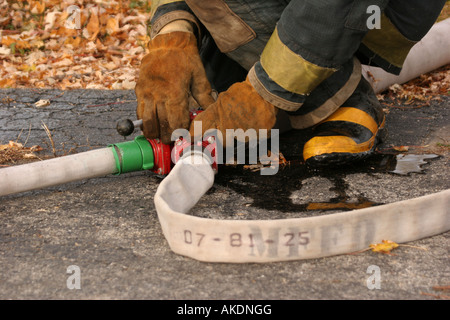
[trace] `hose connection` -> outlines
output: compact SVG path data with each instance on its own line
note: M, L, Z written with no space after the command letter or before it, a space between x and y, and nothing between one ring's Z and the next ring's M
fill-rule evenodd
M139 135L134 140L108 145L112 148L117 168L117 175L124 173L143 170L150 170L160 175L167 175L171 170L173 166L182 156L186 155L190 152L201 152L208 157L214 171L217 172L216 143L214 137L210 136L205 141L194 144L180 138L170 145L163 144L159 139L146 139L143 135ZM118 121L116 128L119 134L125 137L133 133L136 128L142 125L142 120L131 121L127 119ZM190 117L191 121L203 110L190 110Z

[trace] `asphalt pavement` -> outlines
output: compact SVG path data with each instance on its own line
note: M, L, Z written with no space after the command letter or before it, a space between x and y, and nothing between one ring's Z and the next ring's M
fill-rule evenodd
M204 263L176 254L171 251L162 233L152 199L162 178L149 171L143 171L116 176L106 176L0 198L0 299L64 299L239 300L360 299L437 300L449 297L450 273L449 254L450 232L411 242L392 251L392 255L376 253L369 250L358 254L347 254L317 259L255 264ZM271 219L332 214L342 209L306 210L309 203L355 203L385 204L433 193L450 188L448 165L450 137L449 124L450 96L443 96L427 105L423 103L404 104L394 101L385 101L389 137L380 147L380 153L368 160L356 165L317 171L306 168L301 160L301 144L309 133L305 131L289 131L280 137L280 149L288 162L275 176L261 176L253 167L241 166L221 166L213 187L198 204L194 211L199 216L215 218L250 218ZM116 120L135 117L136 98L133 91L55 90L2 89L0 93L0 145L12 140L43 147L40 157L53 156L52 146L42 124L50 129L57 157L106 146L110 143L124 141L115 130ZM437 154L435 158L426 159L419 173L395 174L396 156L400 151L409 154ZM367 281L373 274L374 267L379 271L379 288L371 288ZM36 108L35 101L50 99L50 105ZM19 165L21 161L8 165Z

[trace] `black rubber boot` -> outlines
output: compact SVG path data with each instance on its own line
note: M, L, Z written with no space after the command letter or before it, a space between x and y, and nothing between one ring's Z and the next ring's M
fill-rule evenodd
M304 146L303 155L306 164L314 167L318 167L338 165L350 163L360 160L369 156L373 153L377 145L385 139L387 133L384 128L385 122L385 117L382 107L369 83L362 77L358 86L348 100L334 113L329 117L318 124L314 129L314 137L309 140Z

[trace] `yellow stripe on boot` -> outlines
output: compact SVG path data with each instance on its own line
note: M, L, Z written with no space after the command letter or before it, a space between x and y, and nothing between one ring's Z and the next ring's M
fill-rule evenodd
M375 145L377 136L380 130L384 128L385 117L379 127L376 121L367 113L358 109L350 107L342 107L328 118L320 123L318 127L325 123L330 124L329 129L337 134L335 135L318 135L309 140L304 146L303 153L303 157L306 162L313 160L326 164L328 161L332 163L341 163L359 159L370 153ZM365 128L372 133L371 137L364 139L362 134L359 136L351 136L351 132L346 132L345 121L351 126L355 124ZM333 122L336 122L336 128L333 128Z

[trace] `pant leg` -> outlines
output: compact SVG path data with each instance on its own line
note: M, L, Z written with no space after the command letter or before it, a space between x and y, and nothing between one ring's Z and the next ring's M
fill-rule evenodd
M208 78L217 91L225 91L231 84L244 80L249 70L258 60L283 11L290 1L284 0L229 0L225 1L217 0L205 2L191 0L186 1L204 26L203 36L200 54L205 67ZM240 34L248 32L254 34L247 41L241 42ZM234 41L241 43L240 45L233 45ZM234 50L226 50L231 45ZM232 28L234 31L227 30Z
M219 92L226 91L233 83L244 81L248 71L242 67L239 63L233 60L219 50L212 37L208 33L203 37L200 52L200 56L206 71L207 77L213 89Z
M243 79L245 72L229 59L234 60L246 70L254 63L258 81L264 88L261 92L270 92L264 98L283 109L286 101L289 106L294 105L298 119L297 123L303 122L307 126L332 112L347 99L358 82L355 78L359 67L351 61L355 55L364 63L380 66L389 72L398 73L403 61L412 45L422 37L431 26L439 13L445 1L441 0L427 1L426 5L422 0L398 0L394 1L382 0L323 0L257 1L231 0L225 2L231 11L255 33L254 38L223 55L210 37L201 51L208 75L217 90L224 91L231 84ZM369 30L366 22L371 14L367 9L370 5L377 5L383 13L381 29ZM207 28L213 30L219 21L210 18L207 12L195 11L201 9L201 0L193 13L198 13ZM215 33L215 41L229 44L235 35L224 32ZM303 116L325 105L313 115L310 122L304 122ZM269 39L276 38L268 49ZM289 55L283 56L279 53L289 51ZM270 38L269 32L271 28L275 30Z
M445 4L445 0L434 0L430 1L414 0L397 0L389 2L381 16L381 29L371 29L363 39L356 54L362 63L377 66L382 68L386 71L395 74L399 74L406 58L411 48L419 41L423 38L435 22Z
M350 96L359 82L355 73L359 67L353 64L353 72L346 71L350 68L349 62L355 55L364 63L379 66L391 73L398 73L409 50L431 27L442 8L444 1L424 2L420 0L400 1L372 0L292 0L283 13L275 31L264 50L260 62L255 64L256 83L262 83L263 87L259 92L279 107L288 111L291 116L291 123L294 128L305 128L320 122L339 108ZM367 22L372 13L367 10L370 5L377 5L380 10L381 29L369 29ZM297 106L297 110L287 110L293 104ZM291 52L283 56L280 52ZM420 13L423 9L424 15Z

